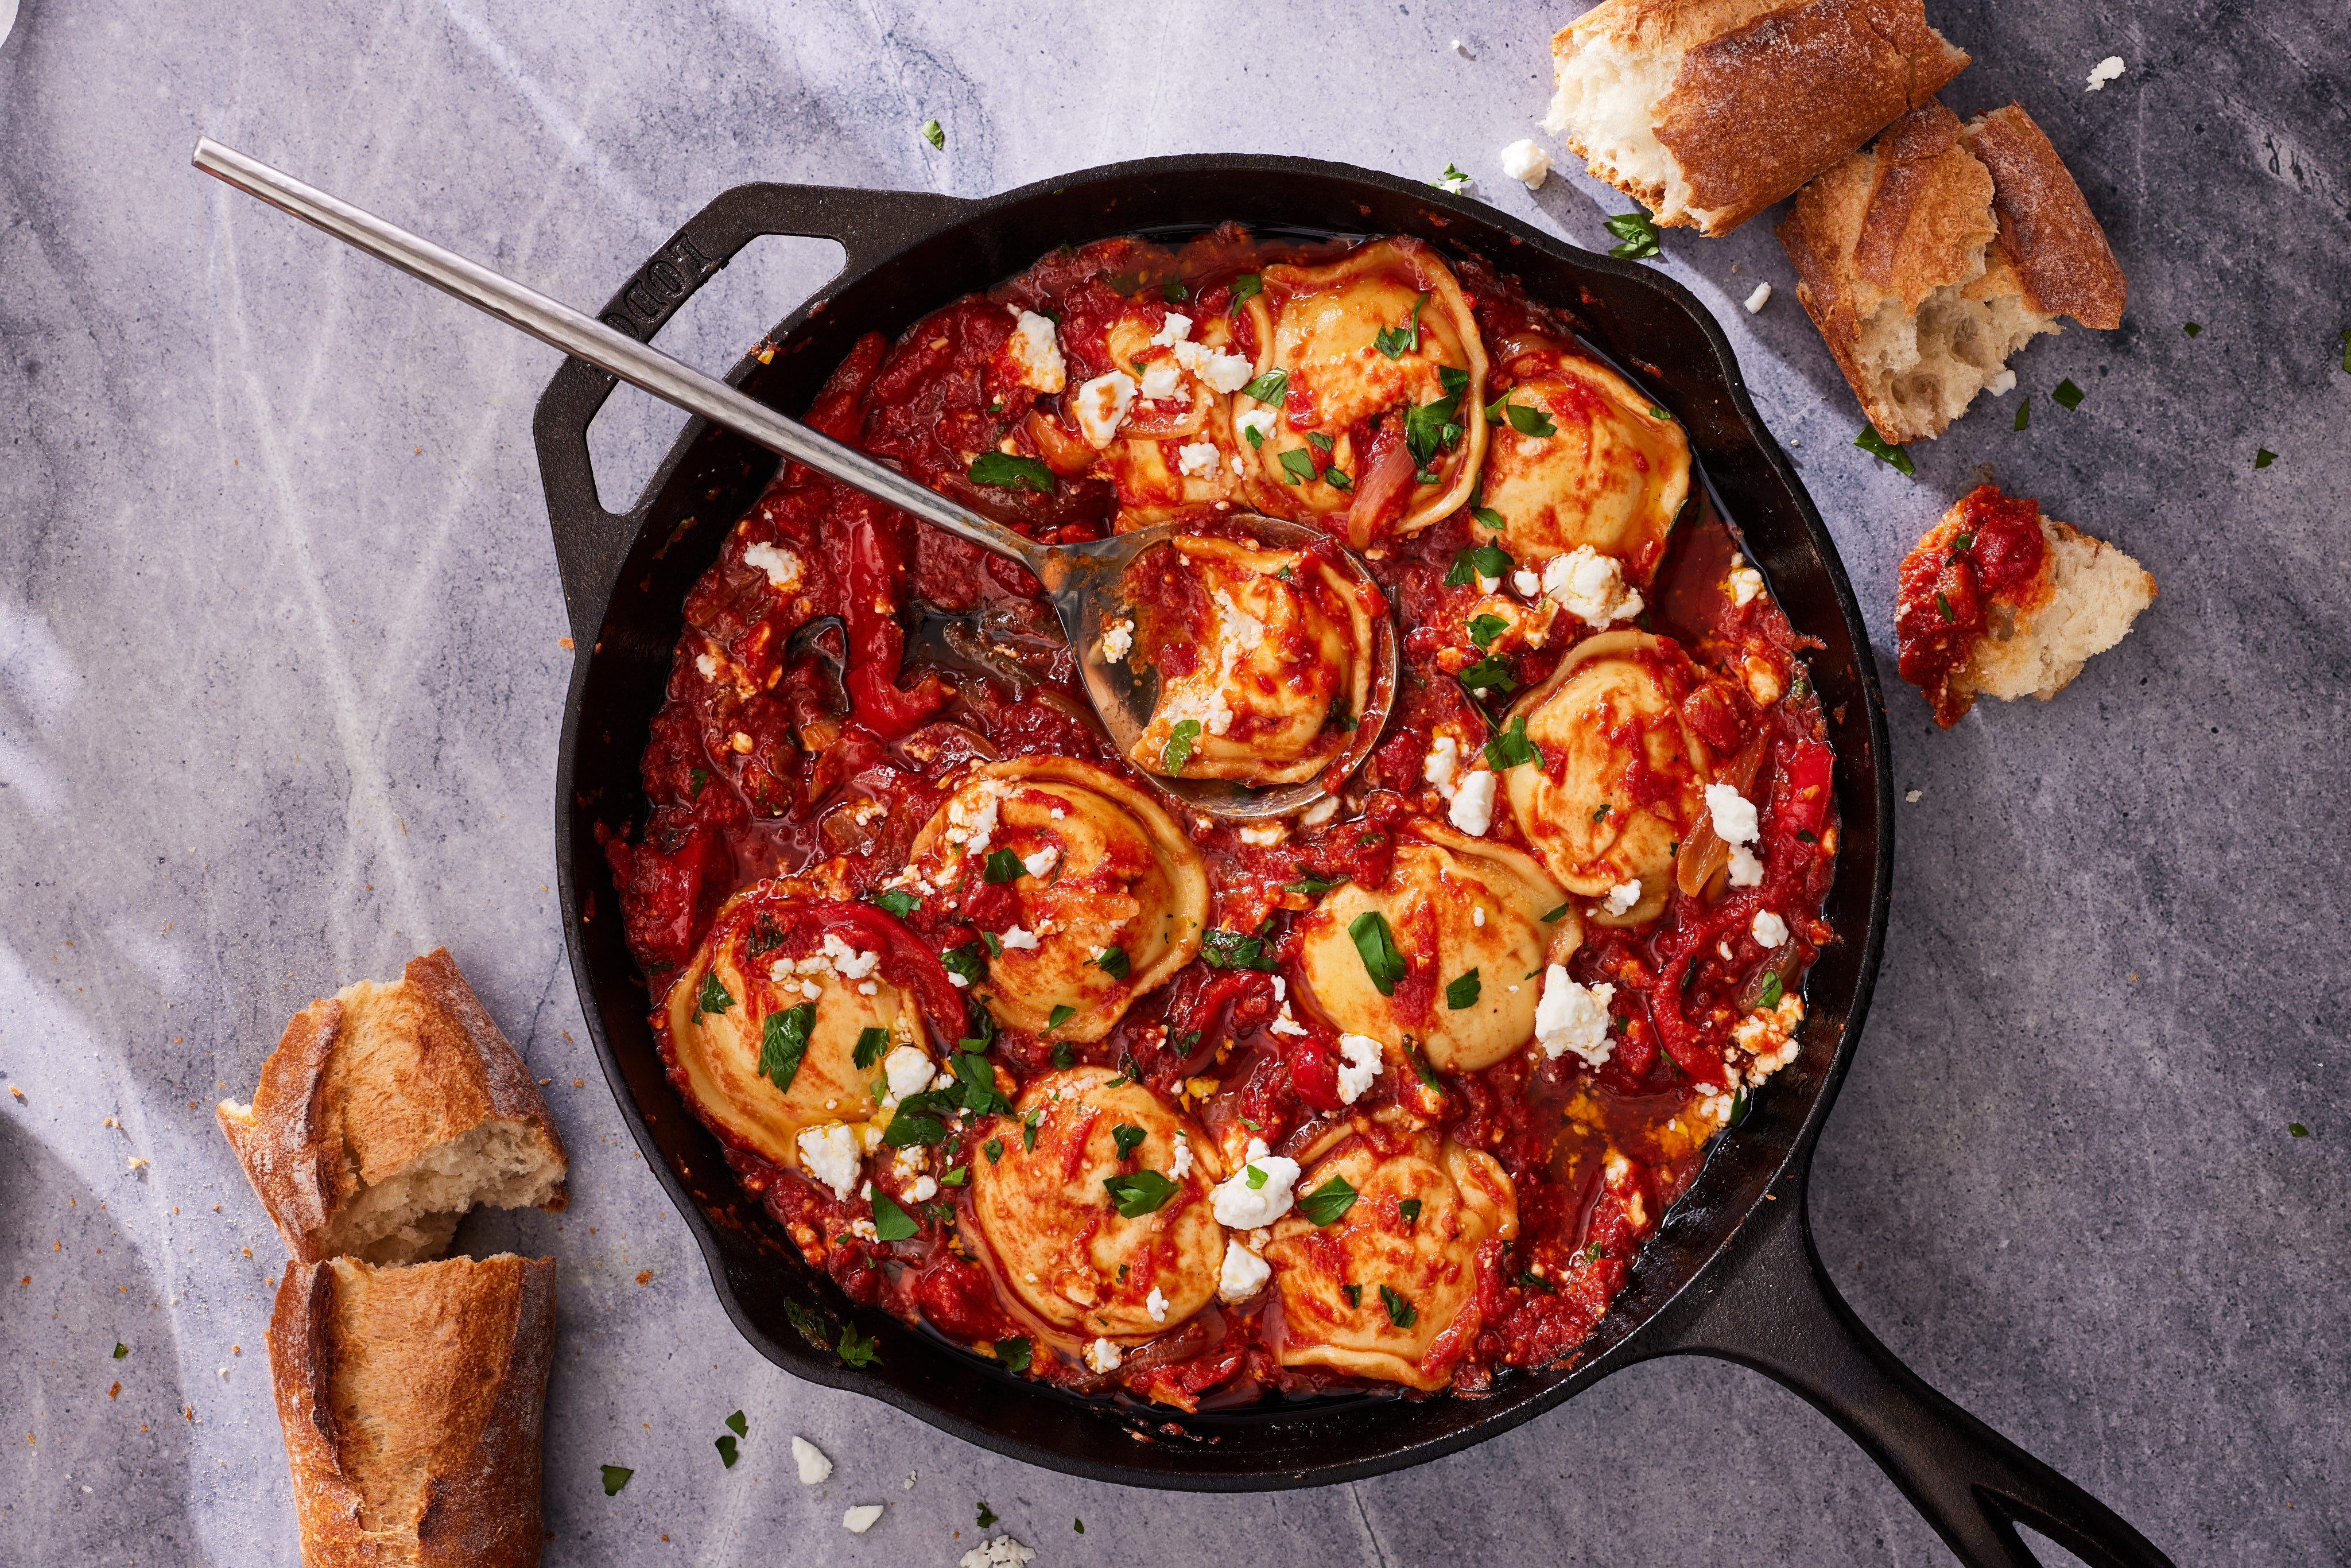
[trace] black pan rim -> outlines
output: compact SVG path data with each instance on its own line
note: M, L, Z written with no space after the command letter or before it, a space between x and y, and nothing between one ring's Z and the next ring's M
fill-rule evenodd
M586 1027L634 1141L696 1240L726 1316L755 1349L798 1377L872 1396L967 1442L1043 1468L1124 1485L1196 1491L1262 1491L1358 1479L1444 1457L1523 1425L1625 1364L1676 1351L1659 1329L1672 1309L1699 1290L1737 1239L1751 1205L1721 1242L1629 1333L1586 1361L1509 1375L1520 1386L1489 1396L1447 1396L1486 1412L1439 1436L1397 1445L1369 1458L1276 1470L1196 1472L1144 1467L1044 1448L990 1428L863 1372L785 1352L747 1315L717 1236L685 1183L663 1156L644 1113L633 1105L622 1067L602 1016L586 940L579 872L572 856L574 789L593 645L579 650L567 698L558 768L558 874L567 946ZM1789 458L1763 425L1720 325L1685 286L1652 267L1582 250L1493 208L1387 174L1326 162L1267 154L1191 154L1110 164L1059 175L982 199L954 202L910 192L906 199L934 204L940 216L921 234L924 238L1075 187L1126 184L1169 173L1218 172L1313 176L1421 203L1446 223L1466 221L1572 267L1610 275L1662 297L1695 325L1714 357L1713 371L1751 445L1791 497L1851 642L1855 682L1863 701L1877 827L1868 876L1866 921L1842 1030L1805 1113L1763 1189L1789 1187L1799 1181L1858 1045L1882 953L1891 881L1895 823L1882 692L1864 620L1833 540ZM781 340L890 258L888 255L845 267L775 329ZM705 427L690 419L640 497L635 522ZM1285 1418L1278 1406L1221 1417L1228 1431ZM1007 1393L1066 1399L1076 1396L1006 1377ZM1117 233L1149 225L1122 225L1106 212L1102 233Z

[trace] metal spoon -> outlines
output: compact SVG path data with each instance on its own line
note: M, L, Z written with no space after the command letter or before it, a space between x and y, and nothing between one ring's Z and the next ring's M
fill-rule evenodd
M1149 719L1157 685L1155 671L1135 679L1123 664L1106 663L1099 653L1104 631L1127 614L1121 582L1129 566L1192 528L1165 524L1086 544L1043 546L953 502L905 476L581 313L205 137L193 152L195 167L665 401L1026 567L1043 584L1083 674L1087 694L1122 754L1129 754ZM1220 818L1247 821L1288 816L1337 789L1368 754L1387 719L1397 681L1398 648L1392 613L1377 616L1372 692L1348 748L1314 781L1264 789L1222 780L1144 776L1186 806ZM1377 589L1362 561L1316 528L1264 516L1235 513L1224 517L1268 546L1285 549L1322 545L1358 586Z

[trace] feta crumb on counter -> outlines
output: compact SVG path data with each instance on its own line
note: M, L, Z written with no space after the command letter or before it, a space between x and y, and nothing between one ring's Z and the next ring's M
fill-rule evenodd
M1216 1219L1229 1229L1249 1229L1270 1224L1292 1207L1292 1188L1301 1170L1296 1161L1284 1156L1270 1155L1263 1140L1252 1139L1248 1146L1246 1164L1213 1191L1213 1207ZM1259 1185L1250 1186L1251 1175L1256 1175Z
M1506 175L1521 183L1530 190L1539 189L1546 181L1551 166L1548 152L1530 139L1523 138L1506 146L1500 152L1500 165Z
M871 1504L852 1507L844 1511L843 1525L849 1532L862 1534L869 1531L882 1517L884 1511L884 1505Z
M1767 281L1759 283L1744 301L1744 307L1750 314L1759 314L1771 298L1772 290L1771 284Z
M1757 808L1730 785L1708 784L1703 790L1714 831L1727 844L1735 846L1754 842L1760 834Z
M1750 925L1750 934L1758 944L1767 949L1776 949L1787 942L1790 936L1789 928L1781 915L1770 910L1761 910L1755 915Z
M1562 965L1548 965L1536 1015L1536 1038L1547 1058L1555 1059L1572 1051L1594 1066L1604 1065L1613 1053L1613 1041L1608 1034L1609 1005L1616 991L1612 983L1587 988L1571 979Z
M845 1199L859 1179L860 1143L855 1130L844 1124L835 1123L823 1126L802 1129L797 1135L796 1145L803 1169L814 1179L831 1188L839 1198Z
M1343 1034L1339 1040L1339 1050L1343 1060L1337 1072L1339 1095L1343 1104L1353 1104L1369 1089L1384 1066L1384 1051L1379 1040L1358 1034Z
M789 593L798 589L804 581L804 567L799 557L792 550L762 541L747 547L742 554L745 564L764 571L772 588Z
M1228 1238L1220 1271L1218 1289L1219 1298L1228 1304L1237 1304L1249 1301L1259 1293L1271 1275L1270 1266L1238 1239Z
M799 1480L807 1486L822 1483L831 1473L833 1467L829 1458L812 1443L801 1436L791 1437L790 1449L797 1467Z
M1907 803L1918 803L1922 798L1922 790L1914 789L1906 793L1905 799Z
M2086 90L2095 92L2101 89L2105 83L2116 79L2125 73L2126 64L2120 56L2109 56L2098 62L2088 74Z
M1008 1535L1000 1535L987 1540L965 1553L959 1561L959 1568L1022 1568L1035 1558L1037 1552Z
M1469 774L1457 788L1448 812L1449 821L1456 829L1473 837L1484 837L1491 823L1498 776L1490 770L1479 769Z

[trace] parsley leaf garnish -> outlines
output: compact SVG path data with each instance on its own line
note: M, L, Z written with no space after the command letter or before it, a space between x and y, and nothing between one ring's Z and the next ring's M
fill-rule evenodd
M899 1205L884 1193L876 1189L872 1197L874 1228L877 1239L884 1242L908 1239L918 1234L919 1226Z
M2257 450L2253 465L2257 470L2265 468L2276 460L2277 455L2264 448L2261 448Z
M1482 612L1468 622L1468 631L1474 644L1482 651L1488 649L1494 640L1509 629L1509 622L1500 617Z
M1217 927L1204 934L1200 952L1201 958L1209 967L1271 971L1275 963L1265 951L1265 940L1259 936Z
M1407 967L1384 915L1379 910L1369 910L1357 916L1348 930L1367 974L1382 996L1392 996L1396 984L1404 977Z
M1060 1004L1053 1008L1049 1018L1048 1030L1059 1028L1075 1015L1076 1010L1073 1006L1067 1004Z
M977 1528L985 1530L993 1526L998 1521L998 1517L989 1507L986 1501L982 1500L977 1505Z
M1113 946L1106 948L1089 962L1118 979L1126 979L1131 972L1130 956L1120 946Z
M1283 885L1283 890L1311 897L1319 897L1351 880L1348 876L1343 874L1333 878L1326 879L1312 875L1305 876Z
M1165 1204L1177 1189L1177 1184L1157 1171L1145 1169L1131 1174L1103 1178L1103 1185L1110 1194L1121 1217L1130 1218L1141 1218L1155 1211Z
M885 1029L875 1026L862 1029L853 1051L853 1066L860 1071L870 1069L879 1061L888 1047L889 1034Z
M916 897L902 890L891 889L872 894L869 901L893 917L903 920L919 907L921 901Z
M925 121L920 129L920 134L935 149L943 151L946 144L946 136L941 123L935 118Z
M853 1323L844 1323L836 1349L844 1363L852 1367L864 1367L879 1363L878 1342L872 1337L862 1335Z
M1040 459L990 451L975 456L967 471L967 477L977 484L997 487L1024 489L1049 495L1055 493L1057 480L1050 468Z
M705 1014L722 1014L734 1006L735 999L719 980L715 970L706 970L698 991L692 1020L698 1023Z
M2020 432L2026 430L2029 426L2029 421L2031 402L2030 395L2026 394L2020 402L2014 419L2013 429Z
M697 801L700 794L708 782L710 776L707 770L697 767L689 769L689 801Z
M986 976L986 965L976 944L967 943L941 953L940 961L951 975L959 976L967 982L976 982Z
M1491 737L1483 749L1483 754L1489 766L1498 771L1539 760L1538 749L1527 736L1524 716L1514 716L1508 728Z
M1020 857L1010 849L998 849L990 852L985 863L984 881L991 884L1010 883L1018 880L1025 872L1026 868Z
M1783 994L1783 986L1780 977L1775 972L1767 975L1759 997L1760 1004L1765 1008L1776 1008Z
M1187 761L1202 731L1202 726L1198 720L1186 719L1174 725L1163 754L1163 769L1171 776L1180 774Z
M1280 404L1285 394L1289 379L1287 371L1277 368L1267 371L1253 379L1241 389L1240 395L1266 404Z
M1408 1227L1416 1224L1423 1209L1423 1200L1416 1198L1400 1200L1399 1214Z
M1557 434L1556 425L1542 410L1498 399L1497 403L1487 408L1487 416L1490 422L1498 412L1506 418L1510 427L1520 434L1534 437L1548 437Z
M1380 1297L1391 1323L1399 1329L1411 1327L1416 1320L1416 1308L1405 1297L1389 1286L1384 1284L1379 1287Z
M2062 381L2051 394L2052 400L2070 411L2077 409L2086 394L2068 378Z
M1416 350L1418 344L1418 321L1421 311L1431 296L1423 292L1416 298L1407 325L1399 328L1383 329L1375 335L1375 346L1384 356L1392 361L1399 360L1403 353Z
M1357 1191L1343 1177L1334 1176L1315 1190L1297 1199L1297 1207L1311 1222L1320 1228L1326 1228L1341 1219L1357 1200Z
M1363 1286L1359 1283L1343 1284L1342 1288L1353 1308L1360 1308Z
M999 1162L1004 1151L1004 1146L1000 1139L990 1137L982 1145L982 1150L992 1165Z
M1112 1134L1118 1157L1123 1160L1130 1156L1135 1147L1144 1141L1147 1135L1145 1129L1130 1124L1122 1124L1113 1127Z
M1457 677L1464 688L1474 694L1484 690L1497 690L1505 694L1516 689L1518 683L1511 672L1511 667L1501 655L1489 654L1486 658L1462 669Z
M1261 275L1255 273L1245 273L1237 277L1232 283L1232 300L1228 314L1237 317L1245 302L1262 291Z
M1609 216L1604 221L1604 226L1621 242L1610 248L1609 255L1625 259L1641 259L1659 255L1659 235L1649 212L1637 209L1631 213Z
M1481 989L1480 969L1475 967L1447 984L1445 995L1450 1010L1463 1010L1474 1005L1479 999Z
M780 1013L768 1015L763 1026L761 1052L757 1070L759 1075L770 1081L779 1092L788 1092L805 1057L816 1015L816 1003L805 1002Z
M1043 1113L1043 1106L1031 1112L1022 1122L1022 1134L1024 1152L1034 1152L1037 1135Z
M1028 1372L1032 1364L1033 1348L1030 1341L1025 1337L998 1340L994 1344L994 1356L998 1363L1008 1371L1017 1374Z
M624 1488L633 1474L632 1469L606 1464L600 1467L604 1492L609 1497L616 1495Z
M1906 476L1915 476L1915 465L1903 446L1886 443L1873 426L1865 426L1855 438L1854 444L1891 465Z
M1514 564L1512 558L1498 545L1488 544L1464 549L1457 553L1444 580L1444 585L1454 587L1468 586L1479 580L1499 580L1510 572Z
M1316 477L1311 455L1302 447L1282 451L1280 456L1280 465L1287 476L1286 483L1296 485L1312 481Z

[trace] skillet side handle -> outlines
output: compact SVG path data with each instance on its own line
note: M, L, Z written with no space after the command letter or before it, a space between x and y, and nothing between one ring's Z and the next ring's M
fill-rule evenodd
M1813 1242L1803 1177L1778 1183L1775 1201L1763 1202L1697 1298L1685 1297L1689 1314L1669 1327L1661 1353L1712 1354L1762 1373L1801 1396L1837 1424L1876 1461L1962 1562L1973 1568L2040 1568L2013 1526L2028 1524L2095 1568L2173 1568L2169 1559L2111 1509L1939 1393L1897 1359L1860 1321L1827 1276Z
M915 239L959 215L966 202L931 193L753 183L729 189L713 200L643 264L598 315L605 325L648 343L676 311L755 238L773 235L830 238L842 245L846 257L840 277L859 276ZM588 428L618 383L616 378L576 358L568 358L544 391L534 413L534 434L569 618L580 652L590 648L611 590L637 532L645 497L627 515L610 512L601 503L587 441Z

